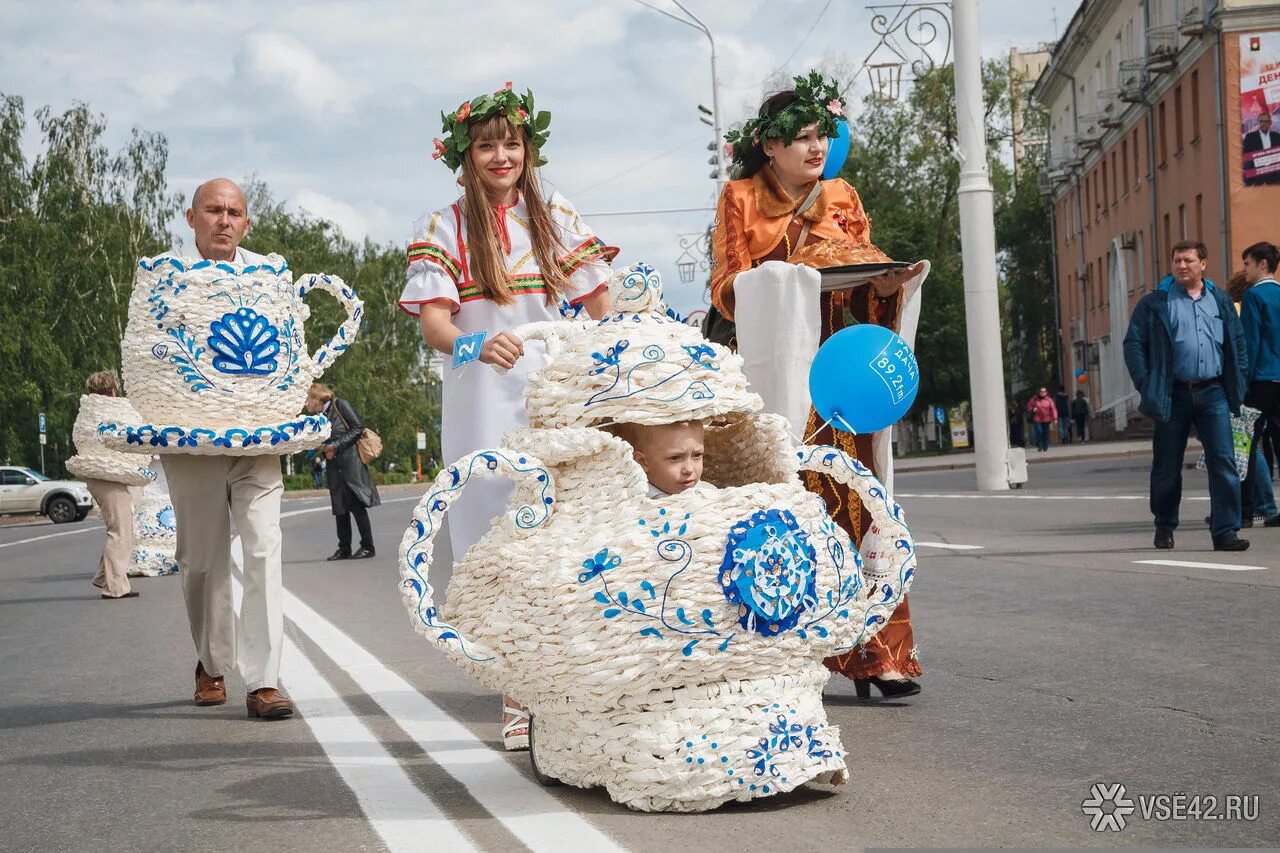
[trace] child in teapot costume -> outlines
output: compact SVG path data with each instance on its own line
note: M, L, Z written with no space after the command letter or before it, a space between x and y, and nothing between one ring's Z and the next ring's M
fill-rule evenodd
M761 400L746 387L740 359L665 312L658 273L642 263L616 275L609 285L613 310L600 321L533 322L515 333L545 345L547 363L529 374L525 403L530 425L508 431L500 447L471 453L444 468L418 506L400 547L401 592L414 627L479 682L526 702L532 711L531 755L539 777L582 787L604 786L614 800L640 810L703 811L727 802L783 794L807 782L845 782L849 756L822 708L823 658L866 641L884 625L912 582L915 550L901 511L868 469L833 447L794 446L782 415L760 414ZM612 424L671 424L697 420L705 424L704 478L712 485L654 499L630 445L600 428ZM516 485L507 511L456 565L446 601L438 601L426 573L445 512L470 484L487 477L510 478ZM875 520L859 554L816 496L803 488L800 471L820 471L848 483L862 496Z

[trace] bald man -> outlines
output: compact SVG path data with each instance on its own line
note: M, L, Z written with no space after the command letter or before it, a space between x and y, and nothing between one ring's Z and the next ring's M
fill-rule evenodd
M283 490L280 463L276 456L217 456L166 454L163 461L177 524L176 555L191 631L198 655L194 701L200 706L226 703L225 672L238 668L247 689L246 704L250 718L283 719L293 715L293 704L277 690L282 633L280 502ZM266 258L238 247L251 226L247 202L241 189L229 179L218 178L199 185L185 219L194 232L195 252L177 253L239 264L262 263ZM242 602L238 615L233 605L230 518L234 516L243 551Z

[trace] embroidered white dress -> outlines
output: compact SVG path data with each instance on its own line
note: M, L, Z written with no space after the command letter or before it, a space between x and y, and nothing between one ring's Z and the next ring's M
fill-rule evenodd
M608 263L618 251L601 243L564 197L554 192L548 201L562 247L559 262L571 285L556 304L548 304L546 288L533 253L527 208L521 196L513 206L496 208L496 230L507 234L506 262L512 281L513 303L503 306L485 298L471 276L466 249L466 224L461 201L424 217L414 224L414 237L408 248L407 283L398 303L400 309L417 318L423 304L439 301L451 303L454 324L466 334L484 331L487 339L526 323L553 320L581 309L581 301L607 285L610 273ZM503 436L511 429L528 425L523 401L527 374L543 365L543 343L531 341L524 344L524 355L512 370L501 376L490 366L475 361L453 370L450 356L444 356L442 408L442 457L447 465L476 450L499 447ZM504 510L513 488L509 480L488 479L471 483L463 496L449 509L448 522L454 562L458 562Z

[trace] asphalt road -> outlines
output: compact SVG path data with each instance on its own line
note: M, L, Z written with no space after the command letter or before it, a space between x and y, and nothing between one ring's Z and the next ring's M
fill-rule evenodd
M903 702L859 704L847 680L828 685L828 712L850 751L851 785L816 788L696 816L629 813L598 790L543 789L532 780L525 756L500 753L497 698L470 681L413 633L398 598L394 554L412 505L402 493L372 513L380 556L364 562L326 563L335 542L326 500L285 502L287 647L282 681L303 712L291 722L248 722L233 677L227 706L199 709L190 704L194 663L177 577L135 580L140 599L106 603L89 584L101 543L97 522L0 528L0 850L456 850L732 850L765 846L825 851L863 846L1275 846L1280 843L1280 712L1274 699L1280 678L1280 529L1243 531L1255 546L1243 555L1214 553L1202 519L1208 508L1203 474L1189 470L1176 551L1152 552L1143 459L1037 464L1026 490L976 495L971 470L899 475L897 489L922 554L911 606L925 675L923 694ZM1258 796L1255 820L1144 819L1140 795L1214 796L1220 814L1227 795ZM1123 784L1136 809L1119 831L1094 832L1081 806L1095 784ZM1213 567L1149 564L1147 560L1207 563Z

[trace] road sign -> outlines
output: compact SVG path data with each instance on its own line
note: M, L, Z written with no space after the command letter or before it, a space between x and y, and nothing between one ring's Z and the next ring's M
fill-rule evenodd
M38 430L41 434L46 432L46 420L45 413L40 412L38 418Z
M941 406L934 406L934 415L936 423L940 425L944 424L946 421L946 414L945 409Z
M47 443L47 434L42 432L39 436L39 444L44 447Z
M421 451L426 449L426 433L421 431L416 432L417 444L417 449Z

